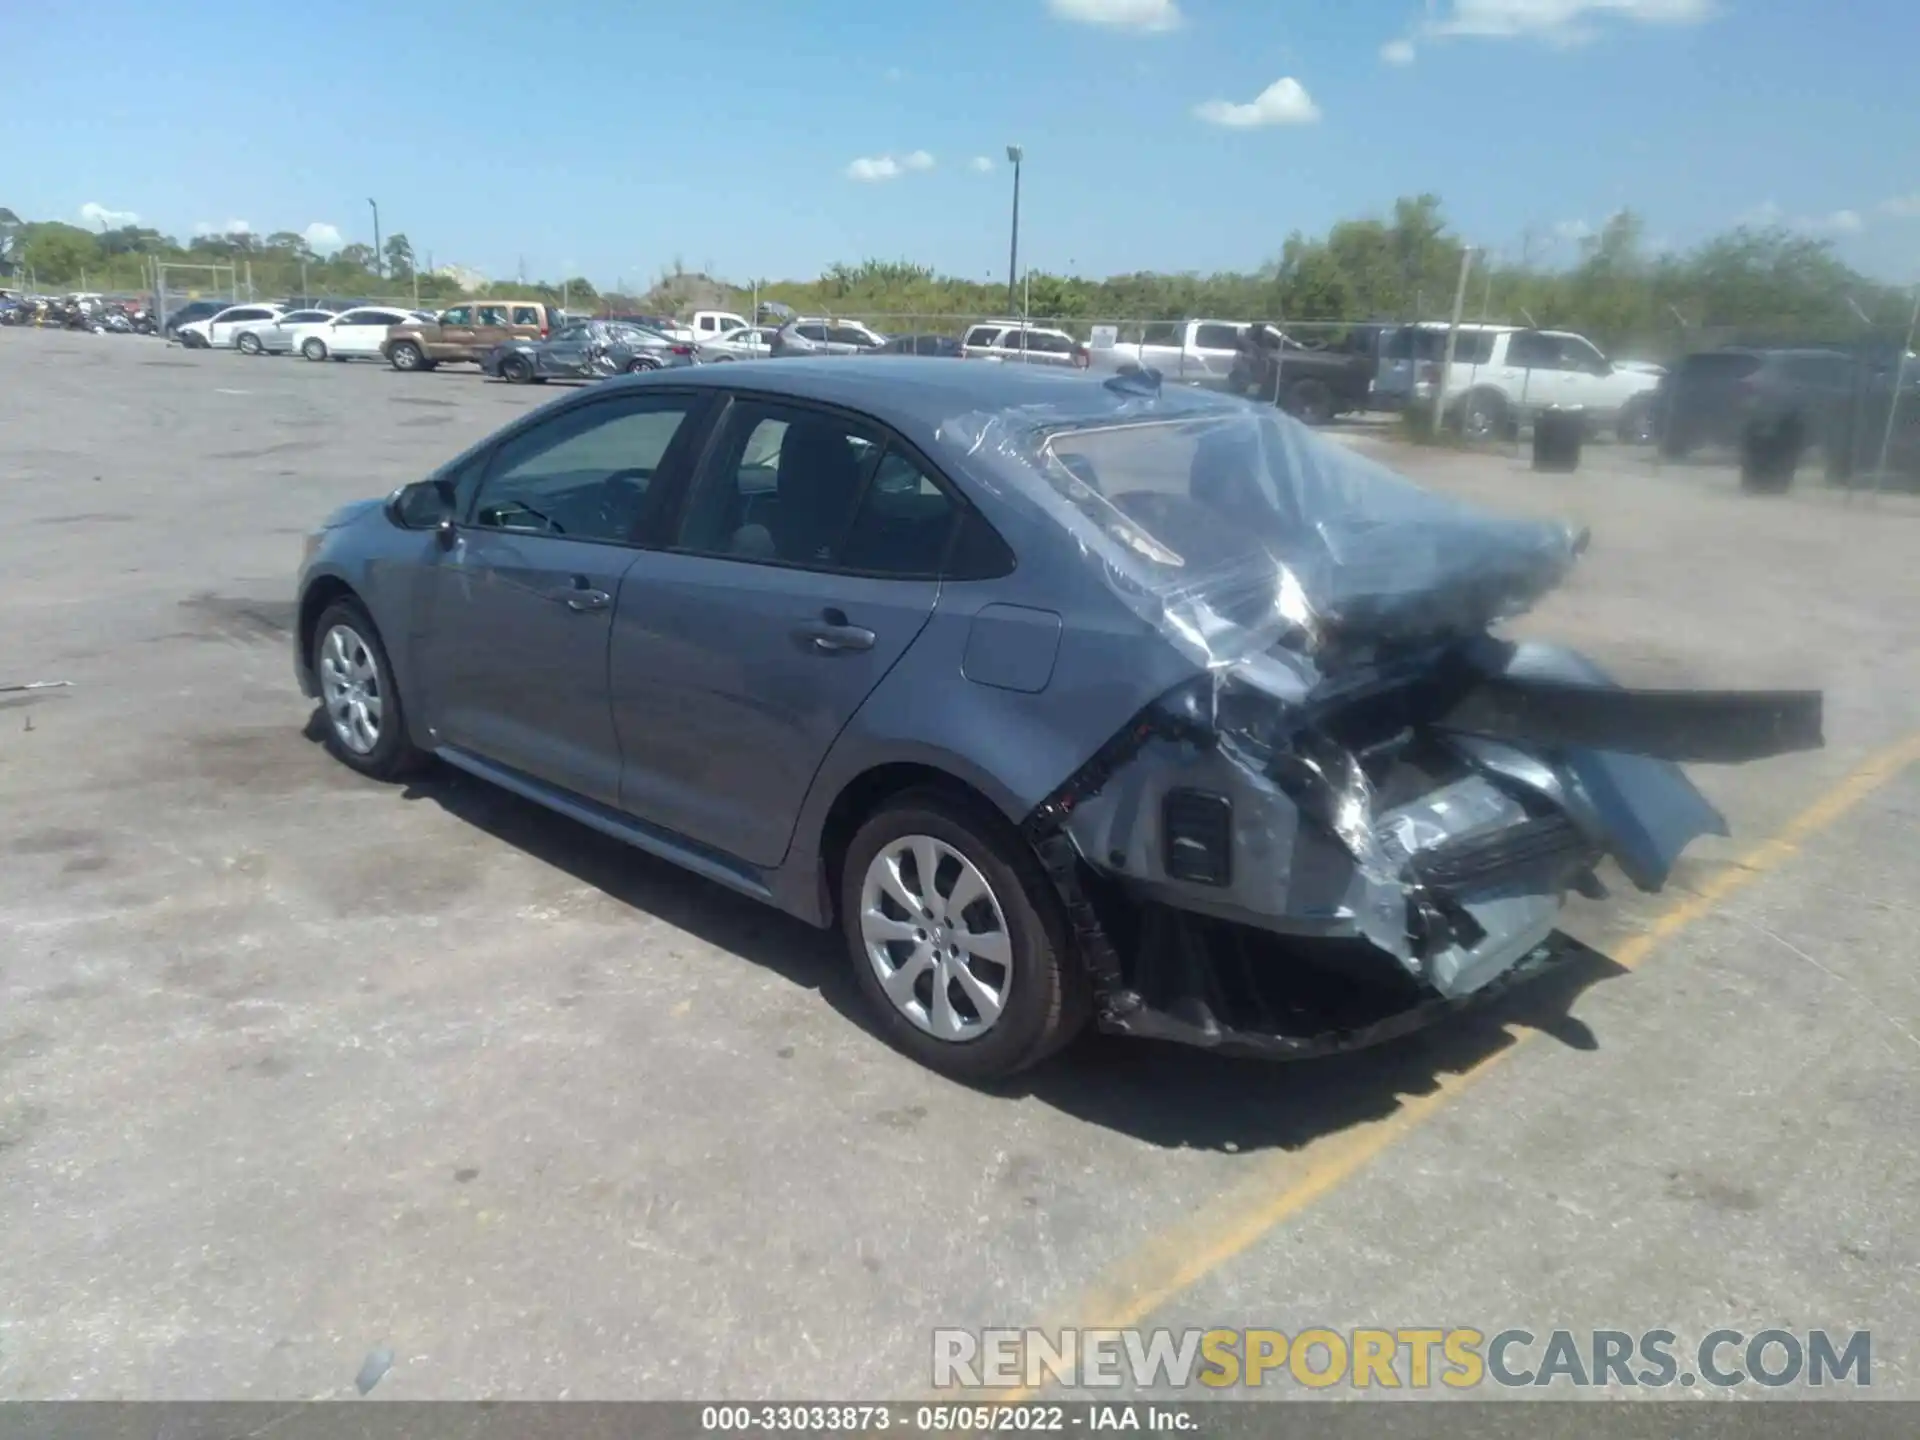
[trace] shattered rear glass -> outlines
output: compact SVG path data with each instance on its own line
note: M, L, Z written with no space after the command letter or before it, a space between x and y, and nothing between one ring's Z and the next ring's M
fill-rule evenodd
M1498 515L1425 490L1347 445L1328 440L1272 409L1171 396L1111 407L1106 415L1054 413L1039 405L995 416L971 415L941 426L939 436L1034 498L1079 539L1083 552L1129 606L1209 668L1235 664L1280 645L1310 656L1338 647L1395 645L1473 633L1528 607L1563 578L1579 553L1579 535L1564 524Z

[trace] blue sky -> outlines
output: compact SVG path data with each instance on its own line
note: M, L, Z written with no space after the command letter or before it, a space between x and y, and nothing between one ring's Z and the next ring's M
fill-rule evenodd
M1011 141L1023 144L1022 260L1063 273L1250 268L1277 252L1286 233L1385 208L1398 194L1436 190L1461 234L1513 256L1571 258L1574 234L1631 205L1655 241L1680 247L1743 219L1772 219L1832 237L1852 262L1893 281L1920 279L1920 107L1912 91L1920 12L1911 0L627 0L335 0L312 6L253 0L89 0L89 4L12 6L0 43L12 55L0 117L0 201L27 218L142 222L183 236L198 226L308 230L323 242L371 239L368 199L425 254L497 277L573 274L634 285L675 260L735 279L808 277L834 261L905 257L978 279L1005 276Z

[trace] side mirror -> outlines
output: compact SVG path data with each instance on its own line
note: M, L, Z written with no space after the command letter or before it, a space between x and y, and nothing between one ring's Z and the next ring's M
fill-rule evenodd
M388 505L389 518L399 527L416 530L436 530L443 545L451 545L456 530L455 493L451 482L433 479L411 483L395 491Z

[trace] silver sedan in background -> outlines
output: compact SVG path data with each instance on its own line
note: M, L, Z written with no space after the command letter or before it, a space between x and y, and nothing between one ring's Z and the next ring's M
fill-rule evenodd
M698 344L695 355L703 364L768 358L772 352L772 339L775 332L772 327L759 326L735 329Z

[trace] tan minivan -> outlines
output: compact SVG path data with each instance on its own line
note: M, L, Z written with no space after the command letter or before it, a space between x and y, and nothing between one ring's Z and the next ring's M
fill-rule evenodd
M498 344L511 339L545 339L562 319L559 308L532 300L467 301L441 312L434 322L409 322L391 327L381 352L396 370L428 370L441 363L477 363Z

